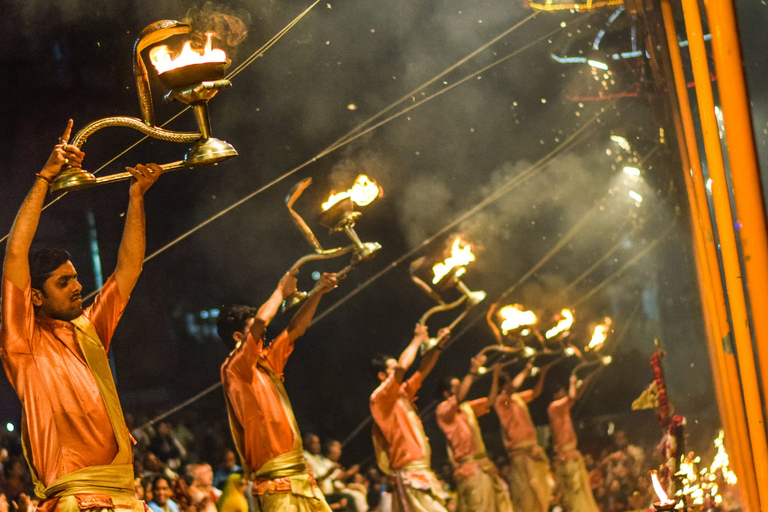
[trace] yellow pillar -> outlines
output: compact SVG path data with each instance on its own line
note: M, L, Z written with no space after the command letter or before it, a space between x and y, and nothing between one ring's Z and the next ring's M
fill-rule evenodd
M744 401L758 489L758 498L763 511L768 509L768 446L755 358L749 326L745 295L742 281L729 195L714 108L714 104L700 14L697 0L682 0L683 9L690 51L701 124L715 210L715 221L718 227L727 296L731 311L733 334L739 364L738 366Z
M681 150L683 161L687 160L685 180L691 206L698 269L702 290L702 298L710 340L709 348L718 399L723 401L721 413L729 451L732 455L736 473L739 477L745 501L753 511L759 510L757 485L749 440L742 392L734 356L725 352L721 340L730 335L722 283L712 231L710 212L706 195L686 83L679 51L672 9L668 0L662 0L662 11L680 112L680 118L675 117L677 128L681 123L687 152Z
M748 98L733 4L730 0L709 0L705 1L712 38L712 45L720 95L737 217L741 226L739 232L743 253L747 288L751 305L753 326L758 365L761 371L763 396L768 398L768 315L763 314L768 308L768 232Z

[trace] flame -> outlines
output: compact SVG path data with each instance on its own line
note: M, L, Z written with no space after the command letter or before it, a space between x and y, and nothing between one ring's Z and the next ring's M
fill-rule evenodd
M359 175L351 188L347 191L336 194L332 194L327 201L321 205L324 212L340 201L350 197L352 201L359 206L365 206L369 204L379 196L381 191L376 182L371 180L365 175Z
M608 328L611 323L611 318L606 318L604 323L596 326L591 340L585 350L589 350L591 349L598 350L602 347L604 343L607 338Z
M656 471L652 471L651 475L653 487L656 494L659 499L661 505L669 505L675 503L675 500L670 500L660 483Z
M461 245L463 242L460 237L456 237L451 249L451 255L443 261L433 266L434 277L431 283L436 284L455 267L463 267L476 259L471 250L471 245L467 243L462 247ZM466 270L461 268L457 270L456 276L461 276Z
M522 311L523 306L519 304L504 306L499 312L499 314L503 320L501 327L504 334L510 331L526 325L534 325L537 321L537 316L531 311Z
M555 336L570 329L573 323L574 319L573 315L571 311L567 309L563 309L561 312L562 319L558 322L556 326L548 330L545 335L546 339L550 339Z
M227 61L227 55L222 49L212 49L212 36L216 34L213 32L206 32L207 40L204 51L196 50L191 47L192 41L186 41L180 53L175 58L167 45L160 45L153 48L149 51L150 60L158 72L161 73L177 68L195 64L210 63L223 63Z

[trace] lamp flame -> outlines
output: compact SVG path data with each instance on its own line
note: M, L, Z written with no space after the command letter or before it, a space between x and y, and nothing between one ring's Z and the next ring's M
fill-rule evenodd
M662 506L674 504L675 502L674 500L670 500L668 496L664 490L658 479L657 472L652 470L651 474L652 482L654 490Z
M365 206L369 204L381 194L381 190L378 186L375 181L370 180L367 175L359 175L351 188L347 191L336 194L332 194L327 201L322 204L322 209L324 212L343 199L350 198L353 202L359 206Z
M149 51L150 60L159 74L161 74L170 70L194 64L213 63L223 63L227 62L227 55L222 49L212 49L212 38L215 32L206 32L207 40L204 50L202 52L191 47L192 41L186 41L180 53L175 57L167 45L160 45L153 48Z
M604 323L596 326L591 340L585 350L600 350L604 343L607 338L608 328L611 323L611 318L606 318Z
M456 237L451 249L451 255L442 262L437 263L433 267L434 277L431 284L436 284L455 267L463 267L476 259L471 250L471 245L462 241L460 237ZM459 276L465 272L465 269L461 268L457 270L456 275ZM462 242L465 245L462 247Z
M503 320L501 327L504 334L510 331L526 325L532 325L536 323L538 319L532 311L522 311L523 306L519 304L515 304L506 306L499 310L499 314Z
M557 325L551 329L548 330L545 335L546 339L550 339L555 336L570 329L573 323L574 319L573 315L571 311L567 309L563 309L561 312L562 319L558 321Z

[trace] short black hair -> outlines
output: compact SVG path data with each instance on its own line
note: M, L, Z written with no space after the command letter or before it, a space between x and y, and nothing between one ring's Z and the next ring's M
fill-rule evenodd
M71 257L69 252L60 248L44 248L29 253L29 262L31 282L31 288L37 289L43 291L44 283L53 273L57 269L66 262L70 261Z
M231 350L235 348L236 343L233 336L236 332L240 332L244 330L249 319L256 317L258 311L257 308L243 305L233 305L222 308L219 314L217 322L217 331L219 336L228 348Z
M443 376L438 380L437 385L434 392L434 398L440 401L445 400L444 392L451 393L451 383L454 377L449 377Z
M387 369L387 362L389 359L393 359L393 357L389 355L379 353L374 356L371 362L370 374L374 381L378 381L378 375L380 371L386 373Z

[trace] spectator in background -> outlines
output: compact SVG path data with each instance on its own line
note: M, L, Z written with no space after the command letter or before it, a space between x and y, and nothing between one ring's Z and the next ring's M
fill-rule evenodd
M319 437L315 434L309 433L304 438L304 449L303 454L308 466L327 502L332 510L343 511L358 512L352 496L337 490L334 484L334 480L341 475L341 469L338 463L321 454L321 445Z
M244 492L247 483L244 479L242 475L234 473L228 476L223 492L217 504L218 512L248 512L249 508Z
M219 467L214 474L214 487L223 490L227 483L229 476L235 473L242 473L242 468L237 464L236 455L234 451L230 449L227 449L224 454L224 460L222 466Z
M179 512L179 509L176 503L171 499L172 493L171 482L164 476L157 476L152 483L152 500L147 505L155 512Z
M220 490L213 487L213 472L210 464L196 464L190 466L190 474L192 478L192 482L189 487L189 495L193 503L200 512L216 512L216 505L222 493Z
M331 481L332 487L335 493L344 495L352 500L355 506L348 502L347 509L351 511L366 512L368 509L365 489L348 481L359 473L359 465L354 465L347 469L340 465L340 460L342 452L342 445L338 440L332 439L325 442L324 450L324 456L328 460L335 466L336 470L331 476Z
M181 467L182 459L186 459L186 451L175 436L169 422L161 422L157 428L157 435L150 441L149 450L161 461L171 469L176 470Z

